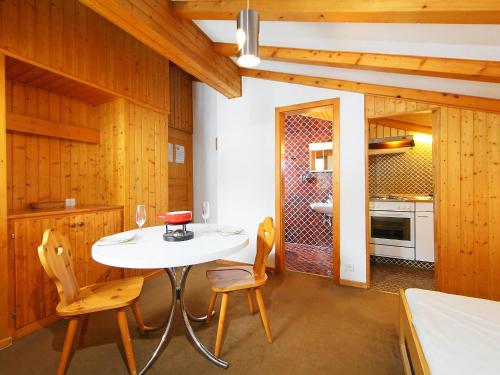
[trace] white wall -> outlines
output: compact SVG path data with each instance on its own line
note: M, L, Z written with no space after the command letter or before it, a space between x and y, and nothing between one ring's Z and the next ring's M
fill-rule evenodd
M275 146L275 107L283 106L325 99L340 98L341 104L341 162L340 182L341 196L341 250L341 279L364 282L366 277L365 214L364 97L360 94L247 78L243 78L243 97L229 100L202 83L194 83L194 164L194 199L196 208L208 193L217 190L217 219L219 223L240 225L246 228L253 241L250 246L231 259L251 264L255 255L254 242L258 222L266 216L275 216L275 177L274 168ZM219 140L219 150L215 161L210 150L208 156L203 153L211 142L207 137L215 133ZM215 171L217 175L197 174L201 169ZM354 264L354 272L347 272L344 267L348 264ZM206 163L217 163L209 168Z
M216 92L207 88L203 89L203 84L193 84L193 101L195 108L193 115L193 164L193 209L195 222L202 222L201 212L202 202L207 200L210 204L210 216L208 220L211 223L217 223L218 219L217 180L217 156L215 148L215 141L217 134L217 97Z

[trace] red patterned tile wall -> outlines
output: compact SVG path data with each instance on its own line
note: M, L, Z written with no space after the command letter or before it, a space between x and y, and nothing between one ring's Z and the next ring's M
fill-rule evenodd
M332 224L325 220L325 216L312 210L310 204L316 202L325 202L332 193L332 172L309 173L310 155L308 145L311 143L332 142L332 122L299 115L291 115L285 117L285 125L284 138L285 148L283 172L284 180L285 242L290 243L297 243L323 247L332 248ZM308 175L315 178L303 178Z

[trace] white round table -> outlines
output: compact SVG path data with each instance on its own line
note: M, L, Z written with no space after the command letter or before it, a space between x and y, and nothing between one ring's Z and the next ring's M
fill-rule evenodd
M140 269L153 269L164 268L170 280L172 289L172 300L171 307L166 320L164 332L157 347L149 360L139 374L144 374L156 360L167 342L178 301L188 334L196 348L212 362L224 368L228 368L228 363L216 357L197 339L189 321L205 322L207 317L195 317L187 310L184 300L184 294L187 277L190 269L193 265L209 262L232 255L247 246L249 242L248 235L242 234L223 236L216 231L218 225L202 224L190 224L186 228L194 232L194 238L188 241L176 242L168 242L163 240L163 233L165 233L165 226L160 226L144 228L137 238L127 244L112 244L97 241L92 247L92 258L96 261L103 264L116 267ZM182 268L180 280L176 277L176 268ZM155 330L162 327L148 329Z

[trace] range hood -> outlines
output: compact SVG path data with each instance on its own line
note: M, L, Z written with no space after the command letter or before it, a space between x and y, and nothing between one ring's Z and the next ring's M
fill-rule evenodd
M397 153L402 153L407 151L416 146L412 135L406 136L389 137L381 138L375 138L369 139L369 143L368 152L369 155L384 154Z

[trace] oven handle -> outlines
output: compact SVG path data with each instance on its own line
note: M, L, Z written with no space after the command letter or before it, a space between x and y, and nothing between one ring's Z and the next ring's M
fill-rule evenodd
M396 212L392 213L388 213L374 212L376 213L371 213L370 217L371 216L390 217L397 217L410 218L410 219L414 216L410 213L398 213Z

